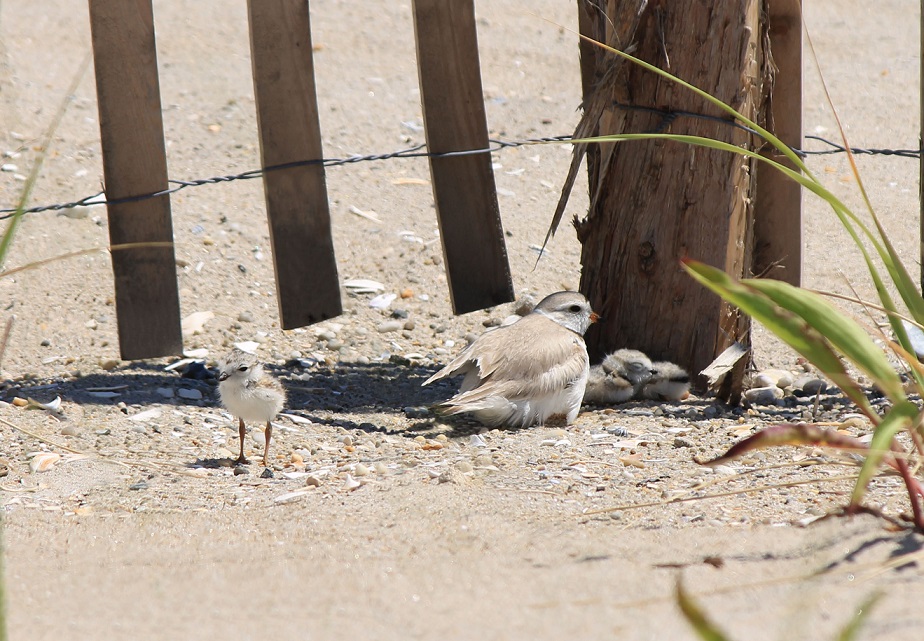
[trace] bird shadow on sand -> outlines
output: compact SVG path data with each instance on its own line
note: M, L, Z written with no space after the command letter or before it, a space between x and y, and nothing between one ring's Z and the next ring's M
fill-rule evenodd
M456 383L442 381L427 387L420 386L437 369L414 366L403 362L361 363L341 362L331 366L302 367L297 362L281 366L266 364L265 370L280 381L286 389L288 398L284 412L318 423L371 432L406 434L405 429L392 429L376 423L376 417L390 414L405 417L429 414L428 408L455 393ZM110 371L57 379L10 381L0 383L0 400L10 401L16 397L31 399L42 404L52 403L59 396L63 402L87 406L124 406L123 411L129 414L137 412L129 406L172 405L178 407L220 408L216 372L201 364L189 375L164 369L171 361L131 361ZM369 422L356 416L369 415Z
M468 437L486 428L469 417L439 415L433 407L458 392L459 380L441 380L425 387L421 385L437 370L436 366L418 366L402 360L370 363L340 362L330 366L301 367L296 361L282 366L267 364L264 369L286 387L288 399L284 413L307 419L313 423L369 432L415 437L421 435L430 439L442 433L451 438ZM0 386L0 399L9 400L16 396L47 404L58 396L64 401L85 405L116 406L124 402L126 413L135 413L129 406L170 405L177 407L220 408L215 371L200 364L185 375L179 371L164 371L171 361L130 361L113 370L69 378L7 382ZM666 415L680 415L689 420L708 419L707 408L715 404L714 399L691 399L680 404L660 406ZM622 415L655 416L654 409L660 405L649 401L630 402L612 407L611 420L616 423ZM584 411L599 411L607 408L593 406ZM722 408L719 412L726 415L731 408ZM513 432L523 428L501 428ZM389 415L402 420L386 419Z

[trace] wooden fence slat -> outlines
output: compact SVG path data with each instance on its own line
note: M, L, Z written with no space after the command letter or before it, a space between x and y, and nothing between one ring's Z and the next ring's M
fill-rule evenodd
M90 0L89 7L96 78L106 196L109 201L165 190L168 184L151 0ZM108 205L110 241L112 245L149 242L170 243L166 246L134 248L112 251L116 307L121 357L127 360L163 356L182 353L182 338L169 195L141 201Z
M453 309L457 315L514 300L513 291L496 194L491 158L488 153L430 159L431 175ZM428 150L437 153L487 148L489 143L482 91L473 0L413 0L420 87Z
M756 177L754 273L782 280L797 286L801 284L802 257L802 190L800 185L772 168L758 163ZM775 78L771 99L772 130L785 143L798 148L802 147L802 41L801 0L768 0L770 50L778 70ZM780 154L767 152L769 157L795 170L794 164Z
M263 167L323 158L314 74L308 0L248 0L252 62ZM324 167L318 164L294 167L266 172L264 178L266 205L270 227L277 291L282 329L290 329L321 321L342 313L337 267L335 261Z

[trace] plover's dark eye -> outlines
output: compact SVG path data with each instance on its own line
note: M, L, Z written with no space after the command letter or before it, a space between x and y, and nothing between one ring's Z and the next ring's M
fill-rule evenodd
M238 371L242 372L246 372L248 370L248 366L244 365L243 365L238 368Z
M580 305L575 304L569 307L569 311L573 313L578 313L582 311L582 309Z

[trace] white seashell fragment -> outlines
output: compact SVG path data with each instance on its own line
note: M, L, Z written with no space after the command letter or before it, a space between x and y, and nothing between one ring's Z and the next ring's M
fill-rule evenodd
M41 405L45 409L54 412L60 412L61 408L61 399L59 395L55 399L49 402Z
M387 294L380 294L369 301L369 306L375 309L387 309L390 305L398 296L392 292Z
M470 438L469 445L473 447L487 447L487 443L481 435L477 434L473 434Z
M195 312L189 315L181 321L181 327L183 335L189 336L194 335L202 331L206 323L216 315L211 311L201 311Z
M293 414L286 413L282 413L278 416L284 417L297 424L312 424L311 420L301 416Z
M376 281L368 279L352 279L344 282L343 286L354 293L373 293L385 290L385 285Z
M99 392L88 392L88 395L96 398L109 399L116 398L120 396L121 394L117 392L105 391Z
M292 503L300 499L310 492L306 489L300 489L302 490L297 490L280 495L274 498L274 503L279 504L285 504Z
M140 412L129 417L129 420L137 422L141 422L155 419L160 417L162 413L159 408L153 408Z
M347 473L343 488L346 491L352 491L358 488L362 485L360 481L356 480L352 475L348 474Z
M244 352L251 354L255 354L258 347L259 347L259 343L252 341L241 341L243 342L234 343L234 346Z
M53 452L42 452L34 455L29 463L30 469L33 473L40 472L47 472L61 459L61 455Z

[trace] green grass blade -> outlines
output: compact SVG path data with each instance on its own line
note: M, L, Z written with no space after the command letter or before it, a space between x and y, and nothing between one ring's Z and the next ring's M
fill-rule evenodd
M684 617L703 641L729 641L729 639L712 621L708 619L704 612L686 591L683 587L682 582L678 579L676 590L676 601Z
M753 318L764 324L768 329L816 366L856 404L874 422L878 419L863 391L849 375L829 342L802 319L777 305L766 295L731 278L725 272L696 261L684 260L684 266L692 277Z
M842 629L837 638L837 641L853 641L856 639L860 629L867 619L873 608L883 596L881 592L876 592L866 599L860 606L848 624Z
M893 257L888 245L884 245L872 230L832 193L816 180L757 153L725 142L697 136L666 134L619 134L573 141L578 142L615 142L632 140L661 139L736 153L753 158L773 167L826 201L831 207L861 253L883 307L888 310L890 324L901 345L908 351L913 351L904 329L895 315L898 311L885 285L877 267L861 239L856 228L870 241L897 286L902 297L915 319L924 324L924 319L918 319L914 314L914 309L924 304L914 285L900 261Z
M778 280L764 279L750 279L741 281L743 285L751 287L766 295L776 304L803 319L855 365L870 377L880 390L894 402L906 399L900 377L881 349L875 345L867 333L859 325L821 297L811 292Z
M884 458L891 450L891 445L895 434L904 429L910 429L919 412L918 406L910 401L896 403L875 429L869 448L869 452L865 459L852 494L850 503L851 507L857 507L861 502L869 482L879 468Z
M729 105L711 95L705 91L651 64L624 52L599 42L582 34L578 34L581 38L602 48L624 59L632 62L689 90L733 117L740 123L751 129L789 159L801 171L814 180L813 175L800 157L787 145L771 132L749 119Z
M13 215L10 220L0 240L0 270L2 270L16 232L20 224L33 189L39 175L44 160L47 155L55 133L66 112L71 100L87 69L92 58L89 52L75 74L64 98L59 105L57 110L43 137L41 149L26 179Z
M2 510L0 512L0 641L7 641L8 637L8 626L6 601L5 582L6 578L5 571L5 554L6 552L4 538L5 521Z

